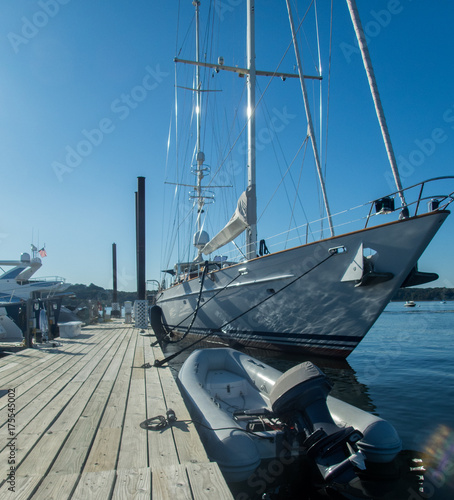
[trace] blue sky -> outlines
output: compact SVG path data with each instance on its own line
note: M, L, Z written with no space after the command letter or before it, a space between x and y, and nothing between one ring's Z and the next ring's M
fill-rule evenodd
M170 122L174 126L174 58L185 37L193 15L192 2L60 0L4 0L0 7L0 58L3 73L0 84L0 164L3 209L0 225L0 248L2 259L15 259L31 245L45 246L48 254L39 275L62 275L69 281L111 287L111 244L117 242L119 289L135 290L135 240L134 197L138 176L146 177L147 207L147 279L158 279L161 266L167 261L162 254L165 237L160 220L168 221L167 203L172 197L172 188L163 182L175 180L170 173L175 161L167 149ZM369 46L396 155L401 166L404 187L432 177L454 174L454 117L452 20L454 16L454 6L450 0L440 0L435 4L414 0L358 1L358 6L369 40ZM361 59L355 49L355 39L345 2L335 0L327 174L327 188L333 213L390 193L388 165ZM274 69L291 39L284 2L257 0L257 68ZM266 92L266 110L287 126L274 130L284 148L305 129L300 93L296 82L273 82ZM224 56L226 64L243 65L245 0L226 0L216 4L213 16L225 39L211 53ZM452 265L453 221L449 218L419 263L421 270L438 272L442 278L434 285L454 287L454 270ZM262 176L258 182L260 215L274 189L271 141L263 140L258 167ZM288 227L277 207L259 226L260 235L273 234ZM215 82L228 99L241 78L223 73ZM329 2L319 0L322 41L326 47L328 28L322 25ZM290 51L280 69L294 71ZM304 56L308 74L311 70L311 56ZM210 3L202 0L203 20ZM234 207L222 207L223 214L230 216ZM259 81L261 91L268 83ZM293 156L289 145L287 161Z

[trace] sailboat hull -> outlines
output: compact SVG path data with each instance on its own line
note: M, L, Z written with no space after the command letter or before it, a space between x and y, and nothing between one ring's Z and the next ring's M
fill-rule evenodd
M156 304L162 309L162 320L166 329L181 334L186 333L192 321L190 335L212 335L228 342L270 349L345 358L353 351L377 319L396 291L403 283L450 212L442 210L365 229L271 254L210 272L204 278L200 302L197 309L201 280L197 278L184 281L164 290L158 295Z

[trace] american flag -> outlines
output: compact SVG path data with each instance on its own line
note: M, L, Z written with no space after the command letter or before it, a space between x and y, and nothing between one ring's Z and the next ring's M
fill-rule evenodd
M47 255L47 254L44 247L43 248L39 250L39 253L41 257L46 257Z

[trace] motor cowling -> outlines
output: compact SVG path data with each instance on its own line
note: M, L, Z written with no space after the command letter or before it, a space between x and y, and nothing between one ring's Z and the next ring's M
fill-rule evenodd
M270 393L270 401L273 412L280 414L299 409L304 409L318 400L326 401L327 396L331 389L332 385L324 373L317 367L310 362L304 362L285 372L275 383Z
M324 480L346 482L352 478L353 464L357 466L361 465L362 457L356 453L355 443L363 437L361 433L352 427L341 428L336 425L329 411L327 404L327 397L331 389L332 385L324 373L317 367L310 362L304 362L287 371L277 380L270 393L270 402L273 413L288 421L293 419L302 434L299 440L306 456L315 461Z

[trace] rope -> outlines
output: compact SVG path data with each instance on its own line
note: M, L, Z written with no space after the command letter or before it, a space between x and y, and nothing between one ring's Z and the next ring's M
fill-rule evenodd
M290 282L286 285L285 285L280 289L272 294L266 297L262 300L256 304L234 318L224 324L215 331L220 331L231 323L235 321L246 314L250 312L261 305L265 302L295 283L297 281L315 269L335 255L335 253L330 253L327 257L318 263L310 269Z
M199 293L199 298L198 298L196 310L193 316L193 319L188 329L181 339L174 341L167 341L167 343L177 343L181 341L185 337L186 337L189 332L190 328L192 328L195 317L195 313L199 310L206 305L213 299L227 288L232 283L239 278L240 274L238 274L223 287L219 290L213 295L205 302L200 306L200 299L203 285L203 281ZM189 315L185 318L177 325L166 335L168 335L177 328L185 321L191 316ZM153 347L159 343L159 340L150 345Z
M140 427L147 430L159 430L172 425L177 419L175 412L169 408L166 413L166 416L160 415L150 418L141 423Z
M189 345L185 347L179 351L167 357L162 360L155 360L154 365L156 367L161 367L162 365L178 356L185 351L212 335L220 331L228 325L248 313L287 288L292 285L297 281L305 276L328 260L334 256L337 252L332 252L324 259L315 265L313 267L282 287L282 288L270 295L265 298L256 304L227 322L222 325L217 329L212 331L198 339Z
M266 255L270 253L267 247L266 243L264 239L262 239L261 241L260 239L259 254L261 256Z
M186 331L181 338L176 341L172 341L168 340L167 343L177 343L183 340L189 333L193 325L198 312L200 307L200 302L202 294L205 277L207 273L208 265L208 261L205 261L205 263L201 279L201 282L196 305L191 321ZM182 324L189 316L183 320L178 324L176 328Z
M155 431L163 429L172 425L177 419L175 412L170 408L166 413L166 417L162 415L158 415L154 417L148 419L141 423L140 427L146 430L150 430ZM179 422L188 423L193 423L201 426L207 429L212 431L227 430L234 430L246 433L265 440L274 441L274 437L270 436L264 436L257 434L253 431L246 429L238 427L231 427L213 428L199 421L191 420L182 420Z

